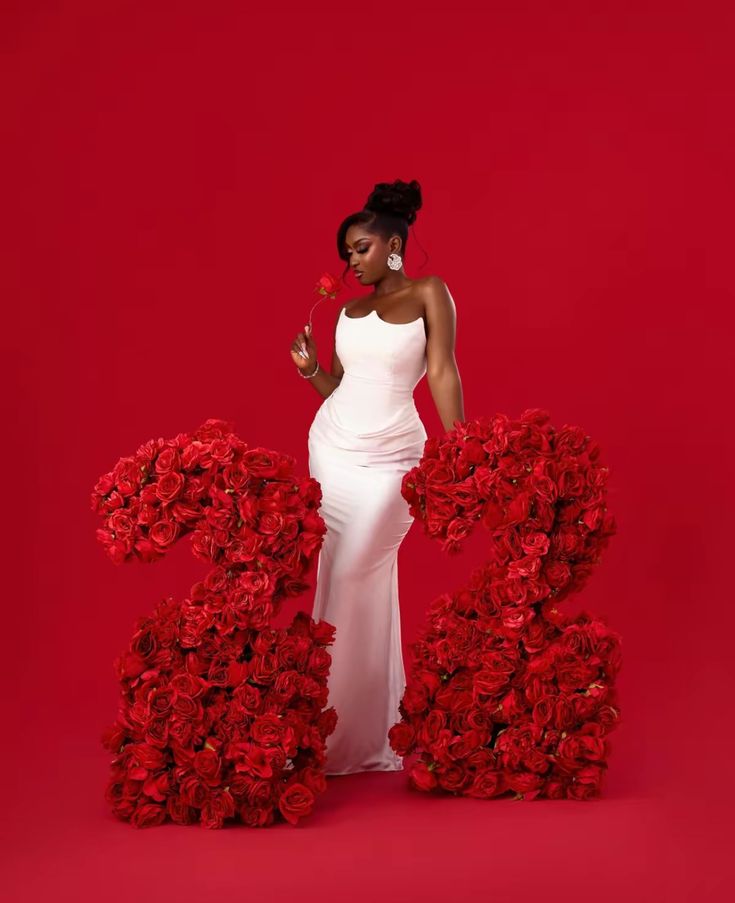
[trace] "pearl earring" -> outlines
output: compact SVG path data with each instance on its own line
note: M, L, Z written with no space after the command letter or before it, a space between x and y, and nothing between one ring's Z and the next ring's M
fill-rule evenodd
M402 257L393 251L387 258L387 262L389 267L394 270L398 270L402 265Z

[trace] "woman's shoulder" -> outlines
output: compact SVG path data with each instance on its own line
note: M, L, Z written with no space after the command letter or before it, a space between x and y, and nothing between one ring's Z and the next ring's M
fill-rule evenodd
M423 287L430 288L434 288L446 286L445 281L439 276L435 274L431 274L419 278L419 279L415 281Z
M421 293L424 305L425 314L429 315L433 313L437 314L441 312L453 312L455 308L454 300L445 281L440 277L436 275L430 275L425 278Z
M439 276L434 274L430 274L415 278L411 282L411 290L418 292L419 297L424 296L436 296L448 291L445 281ZM337 317L341 316L342 310L349 312L353 305L358 304L365 299L365 295L352 297L338 305Z

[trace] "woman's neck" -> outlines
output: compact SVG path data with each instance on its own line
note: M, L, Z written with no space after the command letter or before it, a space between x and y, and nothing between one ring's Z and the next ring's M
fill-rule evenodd
M396 273L384 277L373 289L373 296L380 297L397 292L411 284L413 280L409 279L405 274L400 274Z

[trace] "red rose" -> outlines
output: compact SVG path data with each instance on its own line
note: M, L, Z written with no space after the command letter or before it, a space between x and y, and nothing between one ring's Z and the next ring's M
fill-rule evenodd
M196 774L188 774L179 782L179 791L181 800L187 804L200 810L208 797L209 790Z
M145 671L147 666L143 657L136 652L126 652L116 660L116 666L118 675L123 679L136 678Z
M143 471L138 463L132 458L127 458L120 461L114 472L114 476L118 492L122 496L129 496L138 491L143 481Z
M120 509L111 514L108 520L109 529L114 532L115 536L120 539L130 537L134 531L134 524L128 513L124 509Z
M450 792L458 793L472 781L472 775L466 772L462 765L458 764L452 764L446 766L442 765L437 768L437 779L441 787Z
M244 805L239 810L239 814L244 824L250 827L261 827L269 825L273 822L273 811L271 807L250 806Z
M213 829L222 827L226 819L233 816L236 810L233 798L229 792L225 790L220 790L215 792L206 800L201 812L200 821L203 827Z
M166 809L170 818L174 823L182 825L189 825L194 824L197 818L196 810L183 801L180 797L169 796L166 802Z
M276 713L266 713L255 719L251 727L251 734L252 740L264 746L268 746L280 744L283 738L286 726Z
M554 715L555 705L555 699L550 696L545 696L537 700L533 708L532 716L535 723L540 726L544 726L549 725Z
M233 446L231 438L229 437L225 439L216 439L211 443L209 451L211 458L219 464L232 462L233 456Z
M316 290L323 294L331 295L333 297L340 291L342 284L340 278L328 272L324 272L318 280L316 284Z
M525 553L532 556L539 556L547 553L549 546L549 536L545 533L537 531L532 531L525 534L521 541L521 545Z
M145 803L136 808L130 819L131 824L136 828L140 828L159 825L164 822L166 815L166 810L165 806L157 805L150 803Z
M196 520L202 516L204 509L200 504L180 498L173 502L169 508L169 512L172 517L179 522L188 524Z
M163 767L165 761L163 752L159 749L153 747L148 744L137 744L129 748L131 759L147 772L154 771Z
M103 746L109 751L116 754L120 751L126 736L126 729L118 722L116 722L104 730L101 738Z
M474 778L472 785L466 791L467 795L474 798L487 799L494 797L505 791L506 788L502 772L488 769L477 773Z
M260 517L258 524L258 531L263 534L277 536L283 531L285 523L285 519L281 513L277 512L269 512Z
M425 716L418 732L418 739L421 744L428 746L432 746L437 740L441 733L447 726L447 713L438 709L433 709Z
M126 561L128 550L125 543L117 539L113 540L109 532L99 528L96 532L97 538L105 544L106 553L113 563L118 565Z
M505 775L507 787L519 793L525 793L539 789L543 786L544 780L543 776L530 771L524 772L506 772Z
M154 543L149 539L142 537L134 542L134 548L135 552L143 562L154 562L162 557L163 551Z
M252 677L257 683L264 684L272 683L278 671L279 665L277 656L273 653L267 653L262 655L257 655L252 658L249 664L249 670Z
M169 713L171 709L176 696L175 690L168 687L164 688L158 688L154 690L149 694L147 702L149 710L154 717L160 717Z
M428 791L437 787L437 778L432 769L422 762L418 762L414 764L409 773L409 784L420 791Z
M388 738L392 749L401 756L405 756L409 754L415 746L416 740L416 733L413 726L404 722L393 724L388 733Z
M508 684L515 669L514 664L505 658L502 653L495 653L492 660L485 669L477 671L473 676L473 700L481 703L498 694Z
M264 449L253 449L245 452L242 461L244 466L254 475L263 478L273 477L277 476L280 466L280 458Z
M178 470L180 466L180 457L177 449L169 446L161 450L156 459L154 467L156 473L163 474L174 470Z
M213 749L205 748L196 752L193 759L192 765L199 778L205 783L211 786L215 786L220 783L222 761L219 755Z
M557 663L556 667L557 681L560 689L564 692L569 692L586 688L588 684L592 682L599 672L599 664L592 659L586 660L575 658L571 658Z
M454 517L447 526L446 533L447 539L457 543L466 538L472 533L473 526L471 522L461 517Z
M482 739L482 735L477 731L471 730L453 737L448 746L448 754L451 758L456 760L463 759L480 746Z
M567 795L569 799L586 800L595 798L599 795L601 783L604 772L603 768L593 765L588 765L578 770L573 776L571 781L567 786Z
M427 706L427 696L426 692L421 686L409 685L406 689L403 696L402 703L405 710L409 715L421 713Z
M149 534L152 541L162 548L168 547L174 542L177 537L179 529L178 525L174 521L164 520L157 521L150 529Z
M172 471L162 475L155 485L156 496L163 502L170 502L181 493L184 486L184 479L180 472Z
M299 819L311 813L315 799L313 792L306 786L299 782L294 782L287 787L278 800L278 808L287 821L295 825Z

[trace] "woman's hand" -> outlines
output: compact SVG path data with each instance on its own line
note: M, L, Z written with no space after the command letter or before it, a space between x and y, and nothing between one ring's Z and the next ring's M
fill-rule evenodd
M291 353L292 359L299 369L310 373L316 368L317 352L317 348L311 336L311 330L308 324L304 328L306 332L299 332L291 346Z

